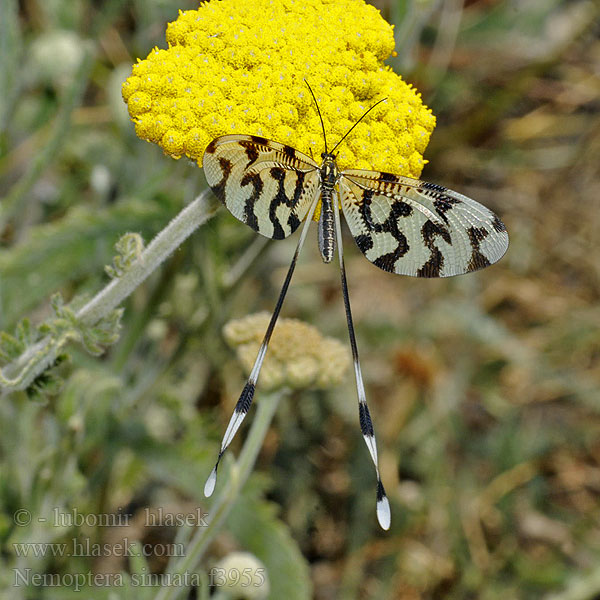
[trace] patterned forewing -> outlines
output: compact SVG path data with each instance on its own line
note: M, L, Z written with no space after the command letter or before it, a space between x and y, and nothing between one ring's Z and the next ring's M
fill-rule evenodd
M438 185L381 172L361 170L347 170L342 173L340 188L342 207L351 232L359 248L372 263L386 271L420 277L446 277L478 270L498 261L508 249L508 237L505 226L493 212L470 198Z
M207 146L203 158L203 167L207 181L216 195L234 216L265 237L280 239L287 237L296 230L306 215L318 192L319 181L318 166L312 159L291 147L256 136L242 135L227 135L215 139Z

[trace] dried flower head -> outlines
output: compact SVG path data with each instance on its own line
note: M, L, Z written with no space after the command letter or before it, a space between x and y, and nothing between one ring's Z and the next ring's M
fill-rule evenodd
M322 336L316 328L299 320L286 318L280 320L272 336L269 348L260 376L261 389L270 390L284 386L296 389L311 387L322 389L339 385L350 363L350 358L346 346L334 339ZM246 372L250 373L270 318L269 313L264 312L231 321L225 325L223 332L227 343L236 350L237 356Z
M269 597L270 585L266 567L257 557L248 552L232 552L223 558L211 571L212 579L226 597L238 600L261 600Z
M380 169L418 178L424 164L422 156L436 121L416 91L382 62L394 52L393 28L381 16L378 10L361 0L222 0L218 2L205 2L196 10L181 12L178 19L167 26L168 49L154 49L145 60L138 61L121 89L138 136L161 146L165 152L175 158L185 156L200 162L207 145L213 138L231 133L260 135L289 145L317 156L324 150L321 127L304 79L308 80L315 91L331 142L337 141L370 106L386 96L388 100L360 123L341 147L338 162L340 168Z

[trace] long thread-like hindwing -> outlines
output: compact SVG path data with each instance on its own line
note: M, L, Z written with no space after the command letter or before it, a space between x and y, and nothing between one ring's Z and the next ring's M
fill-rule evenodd
M477 270L497 262L508 249L508 237L505 226L493 212L470 198L438 185L381 172L361 170L346 170L341 173L340 183L343 211L352 234L359 248L372 263L384 270L395 273L421 277L447 277Z
M378 462L377 447L373 425L368 408L360 364L352 317L343 256L343 246L337 196L334 205L335 233L336 231L342 290L354 367L358 397L359 415L359 421L362 435L368 448L375 468L377 480L377 488L376 505L377 517L381 527L385 530L389 529L391 521L391 512L389 504L380 476Z
M226 135L213 140L206 149L203 159L203 167L207 181L217 196L234 216L265 237L276 239L285 238L295 231L306 216L319 185L318 165L309 157L291 147L256 136L242 135Z

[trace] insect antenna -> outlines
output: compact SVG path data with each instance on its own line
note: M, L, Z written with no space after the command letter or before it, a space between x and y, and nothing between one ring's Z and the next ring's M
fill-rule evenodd
M300 237L278 299L257 355L254 365L235 407L222 440L219 453L214 467L205 483L204 492L206 497L212 496L216 483L218 466L223 455L241 425L251 406L257 382L272 334L280 312L296 266L297 260L306 237L317 203L318 195L317 195L305 220Z
M306 79L304 79L304 81L309 89L315 103L320 120L322 127L323 134L325 147L325 153L329 153L327 149L327 144L325 128L324 123L319 107L316 97L311 87Z
M369 108L337 143L332 150L330 154L333 154L335 150L351 132L373 109L381 103L387 100L387 97L379 101Z
M377 518L381 527L385 530L389 529L391 521L391 513L388 499L379 474L377 448L376 440L370 413L368 408L359 359L358 351L350 305L344 261L341 228L339 213L338 201L336 197L333 203L339 262L340 268L342 290L355 374L358 398L359 418L361 432L368 448L375 467L377 480L376 507Z

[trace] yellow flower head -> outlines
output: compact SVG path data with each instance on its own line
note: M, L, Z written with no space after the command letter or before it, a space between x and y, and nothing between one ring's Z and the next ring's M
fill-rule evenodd
M273 333L268 354L265 360L260 377L260 389L271 390L285 386L295 389L311 387L322 389L335 386L341 382L350 362L347 348L337 340L322 336L316 328L299 320L282 318ZM224 336L228 344L235 349L239 360L246 371L250 372L271 316L266 311L228 322L223 329Z
M339 148L338 165L342 168L363 168L389 171L414 177L419 177L424 163L422 156L435 124L435 118L415 90L382 62L394 51L393 28L381 16L378 10L361 0L223 0L202 3L198 10L183 11L167 28L168 49L154 49L145 60L138 61L121 89L138 136L161 146L165 152L175 158L186 156L200 163L205 148L213 138L230 133L258 135L290 145L317 158L324 149L322 131L315 107L304 80L308 80L316 95L324 120L330 148L338 141L369 107L382 98L388 98L361 122Z

